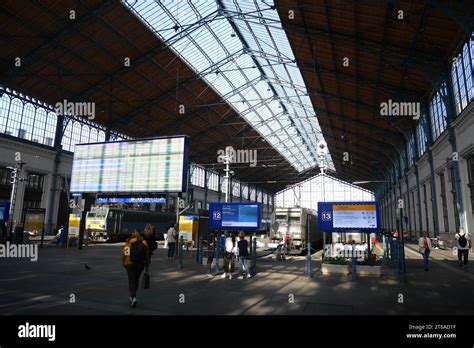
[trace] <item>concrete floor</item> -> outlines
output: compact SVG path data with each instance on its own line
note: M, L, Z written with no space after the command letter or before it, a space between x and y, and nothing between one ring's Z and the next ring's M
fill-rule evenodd
M472 294L474 287L473 264L468 271L459 269L451 251L433 250L430 272L424 272L421 258L415 245L406 245L407 265L406 281L395 275L389 267L383 267L383 277L362 277L353 283L350 276L324 276L319 273L320 263L313 254L314 278L304 278L304 260L296 258L282 262L276 262L270 259L258 259L258 273L254 278L242 280L224 280L219 277L209 278L205 276L205 267L197 264L194 257L185 260L183 269L178 271L178 262L166 260L166 250L161 248L153 255L151 270L151 288L147 290L140 289L138 295L138 306L134 309L129 308L127 277L121 262L121 245L93 245L83 250L47 248L40 249L38 262L32 262L27 259L0 259L0 314L80 314L172 314L185 315L252 314L335 315L358 314L380 315L413 314L474 314L474 304L461 294ZM75 295L75 303L70 302L71 294ZM403 303L399 303L399 294L403 295ZM288 301L293 295L294 303ZM85 263L92 269L86 270Z

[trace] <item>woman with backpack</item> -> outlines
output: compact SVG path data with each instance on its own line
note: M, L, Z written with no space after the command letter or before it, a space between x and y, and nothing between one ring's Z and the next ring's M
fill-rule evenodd
M223 280L224 279L229 275L229 279L232 279L232 274L234 271L234 264L237 251L236 242L236 238L234 234L231 234L231 236L226 238L225 245L224 268L224 272L222 276Z
M470 240L469 236L465 233L463 228L460 228L459 232L455 235L456 242L457 246L458 259L459 263L459 267L462 267L464 260L464 267L467 268L468 261L468 257L470 246Z
M144 269L148 271L150 257L148 245L141 235L139 230L135 229L132 234L132 235L125 243L122 255L122 262L127 271L130 295L130 303L132 308L136 307L137 301L136 295L139 285L140 277Z
M421 254L422 252L423 258L425 271L428 271L429 267L429 258L430 252L432 248L431 241L427 232L425 230L423 233L423 237L419 237L419 250Z

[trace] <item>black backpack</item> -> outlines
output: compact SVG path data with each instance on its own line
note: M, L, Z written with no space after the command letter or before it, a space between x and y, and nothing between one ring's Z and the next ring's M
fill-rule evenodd
M147 254L146 246L144 245L143 241L137 241L131 245L130 252L130 259L132 263L136 263L143 264L146 262Z
M463 248L467 246L467 240L465 235L459 235L458 241L459 245Z

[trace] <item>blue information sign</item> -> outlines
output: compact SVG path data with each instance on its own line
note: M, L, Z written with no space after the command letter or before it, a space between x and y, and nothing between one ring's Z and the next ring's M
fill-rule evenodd
M380 202L371 201L367 202L318 202L318 227L321 231L330 232L353 231L360 231L371 232L380 230L381 226L380 221Z
M111 203L152 203L165 204L166 202L166 198L144 197L101 197L97 198L96 203L100 204Z
M261 203L253 202L246 203L210 203L209 212L210 216L209 223L210 228L214 229L235 230L259 230L261 225Z

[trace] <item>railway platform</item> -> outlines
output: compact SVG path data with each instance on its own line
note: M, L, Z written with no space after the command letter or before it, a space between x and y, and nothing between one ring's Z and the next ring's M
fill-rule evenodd
M284 261L276 261L268 257L258 258L256 275L250 279L223 279L219 276L207 278L205 266L197 264L195 258L184 258L184 269L178 270L178 260L166 260L166 249L159 248L153 256L150 270L151 278L151 288L146 290L140 289L138 295L138 306L134 309L129 307L126 273L121 264L121 244L93 245L80 251L76 249L40 248L37 263L24 259L5 259L0 282L0 310L3 314L50 315L98 314L121 315L153 314L190 315L264 315L389 315L404 314L413 315L470 314L474 309L474 304L457 295L471 292L474 278L472 271L459 270L454 256L443 251L433 250L430 272L424 272L421 258L412 245L406 245L406 280L402 279L388 267L383 267L382 277L361 277L356 281L352 281L350 276L322 275L320 271L320 253L314 253L312 264L314 275L310 279L304 276L305 257L291 257ZM399 294L404 296L400 304Z

